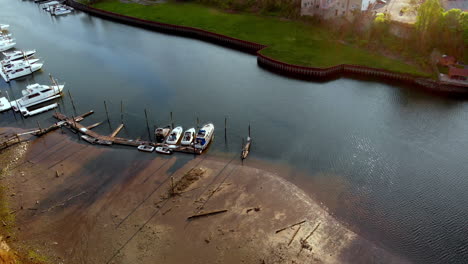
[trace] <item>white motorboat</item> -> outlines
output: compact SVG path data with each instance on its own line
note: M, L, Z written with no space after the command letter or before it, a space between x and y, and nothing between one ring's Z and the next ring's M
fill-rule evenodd
M1 97L0 100L0 112L6 111L10 109L11 109L11 105L7 98L3 97Z
M1 33L0 31L0 38L9 38L13 35L10 33Z
M7 41L12 41L15 39L11 38L11 34L0 34L0 41L4 42Z
M31 74L36 71L40 70L43 66L43 63L35 63L19 69L9 72L8 72L2 69L0 71L0 75L8 82L11 80L25 76Z
M166 144L170 144L173 145L177 144L182 134L183 130L184 129L180 126L173 128L166 140Z
M55 108L59 106L58 105L57 103L54 103L52 104L38 108L34 110L28 111L30 110L24 109L27 111L23 112L22 110L23 117L24 115L26 117L31 116L45 112Z
M150 145L141 145L137 147L138 149L138 150L146 152L153 152L155 148L156 147L154 147Z
M172 150L166 147L156 147L156 152L163 154L169 155L172 154Z
M186 130L183 135L181 142L181 145L191 145L194 140L196 131L195 128L191 128L187 130Z
M3 54L5 57L2 62L6 63L12 61L28 58L32 56L36 53L36 50L32 50L24 51L14 50L16 51L8 52L3 52Z
M156 142L159 143L163 143L167 136L170 132L171 131L171 127L169 126L165 126L167 127L162 127L158 128L155 130L155 134Z
M55 5L59 5L61 3L57 1L50 1L42 4L41 4L43 9L46 9L50 7Z
M9 29L7 28L11 27L7 24L0 24L0 31L7 30Z
M205 124L198 132L196 138L195 148L197 149L204 150L208 146L212 139L214 135L214 125L211 123L207 124Z
M4 51L8 50L12 48L16 45L16 42L10 40L8 41L0 41L0 51Z
M12 72L18 69L26 67L38 62L40 60L38 59L29 59L25 60L20 60L7 62L6 64L2 62L2 66L4 71L8 72Z
M70 9L62 5L58 5L56 6L51 6L50 9L50 13L55 16L68 14L72 12Z
M61 96L61 93L65 85L54 85L50 86L37 84L32 84L27 86L22 92L23 97L14 101L10 102L12 106L14 111L21 111L23 114L27 112L27 108L59 97Z

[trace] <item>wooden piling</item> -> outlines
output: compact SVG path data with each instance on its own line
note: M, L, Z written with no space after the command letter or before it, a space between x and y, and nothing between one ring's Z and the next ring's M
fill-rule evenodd
M123 121L123 100L121 100L121 124L125 123Z
M151 140L151 134L149 126L147 111L146 107L144 110L145 114L146 123L148 132L149 139Z
M107 106L106 101L104 101L104 105L106 114L107 120L110 126L110 120L108 112L108 110Z
M172 175L171 178L171 195L174 195L175 194L174 185L174 179Z
M174 128L173 117L173 113L171 110L170 115L171 124L172 128L171 126L172 130Z
M76 109L71 93L69 89L68 91L69 97L71 101L73 109L74 109L74 113L76 114Z
M225 137L225 142L227 139L227 117L225 117L224 127Z

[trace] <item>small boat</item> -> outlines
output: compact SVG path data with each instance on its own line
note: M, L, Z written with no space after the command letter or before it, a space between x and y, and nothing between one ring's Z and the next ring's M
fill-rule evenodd
M59 5L61 3L57 1L50 1L42 4L41 4L43 9L46 9L50 7L55 5Z
M211 141L214 135L214 125L211 123L207 124L206 124L198 131L195 142L195 148L198 149L202 150L206 149L209 144Z
M0 112L6 111L10 109L11 109L11 105L7 98L3 97L1 97L0 100Z
M0 71L0 75L8 82L11 80L32 74L32 73L41 69L43 65L43 63L35 63L22 68L18 69L11 72L8 72L2 69Z
M7 52L3 52L3 54L5 57L2 61L5 65L8 61L9 62L22 59L23 60L32 56L36 53L36 50L21 51L15 50L17 51Z
M25 108L25 111L21 111L23 115L24 116L26 117L35 115L48 111L57 107L58 107L58 104L56 103L55 103L33 110L30 111Z
M167 147L157 147L156 146L155 151L159 153L168 155L172 154L172 150Z
M156 142L159 143L163 143L167 136L170 132L171 130L171 126L165 126L167 127L157 128L155 131Z
M166 140L166 144L174 145L177 144L182 134L183 130L184 129L180 126L173 128Z
M14 111L27 111L26 108L60 97L61 93L64 88L64 85L53 85L51 86L43 85L37 84L32 84L27 86L25 90L22 90L23 97L14 101L10 102L12 106Z
M0 51L4 51L8 50L12 48L16 45L16 42L15 42L11 40L7 41L0 41Z
M249 137L251 136L247 137L247 141L245 145L243 147L241 154L241 158L242 160L246 158L248 155L250 150L251 142L251 137Z
M153 152L155 148L155 147L148 145L141 145L137 147L139 149L137 150L148 152Z
M52 6L50 7L50 11L51 15L55 15L55 16L68 14L72 12L73 11L63 5L59 5L57 6Z
M187 130L186 130L183 135L181 142L181 145L186 145L184 146L191 145L195 137L196 130L194 129L196 128L191 128Z
M11 27L7 24L0 24L0 31L7 30L9 29L7 28Z

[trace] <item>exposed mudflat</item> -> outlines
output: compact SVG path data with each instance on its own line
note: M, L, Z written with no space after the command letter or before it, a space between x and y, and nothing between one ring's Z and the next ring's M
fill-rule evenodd
M242 165L237 155L228 157L215 157L209 154L198 156L177 155L167 156L139 152L135 149L116 147L97 147L76 139L73 133L62 134L59 130L34 140L26 145L19 145L1 153L0 164L6 175L1 181L9 187L11 209L16 211L17 243L31 244L54 263L372 263L402 263L406 261L380 248L351 231L331 216L303 191L275 173L255 167L255 161L249 159ZM228 210L222 213L186 220L190 216L217 210ZM276 232L281 229L303 221L304 223ZM176 194L171 195L172 181ZM15 152L14 148L22 148L23 152Z

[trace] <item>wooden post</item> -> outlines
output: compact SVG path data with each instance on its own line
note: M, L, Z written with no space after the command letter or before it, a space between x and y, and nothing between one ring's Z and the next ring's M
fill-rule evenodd
M107 105L105 100L104 99L104 104L107 120L110 125L110 118L109 117Z
M73 121L75 129L77 133L78 138L80 141L80 134L76 124L75 116L72 116Z
M227 141L227 117L225 117L224 127L225 137L225 141Z
M171 110L170 115L170 117L172 129L174 128L173 117L173 113Z
M76 110L74 102L71 94L70 90L68 90L69 97L72 103L72 106L74 110L75 115L76 114Z
M38 127L40 132L42 132L42 130L40 126L39 121L37 121L37 125Z
M144 109L146 122L148 133L150 141L151 139L151 135L149 125L147 112L146 108Z
M248 129L248 135L250 138L251 132L251 127L249 122Z
M123 124L123 100L121 100L121 124Z
M198 132L199 126L199 119L197 116L196 120L197 124L196 129ZM196 133L197 133L197 132L196 131Z

